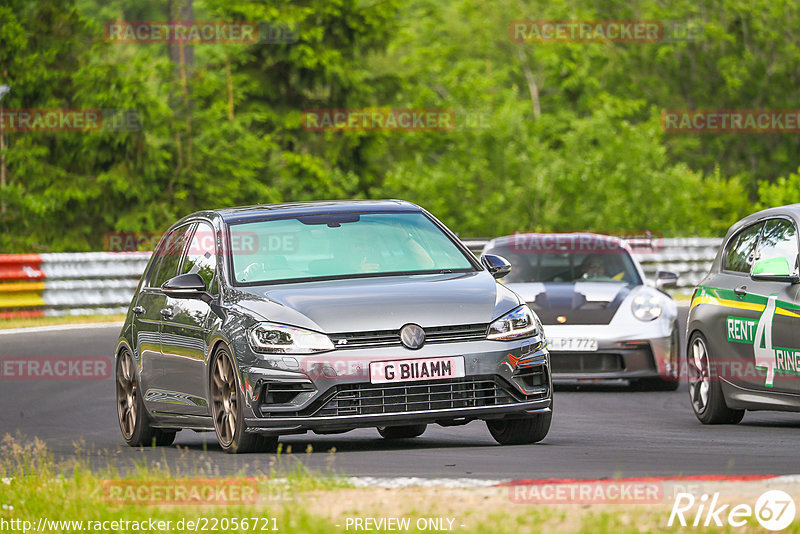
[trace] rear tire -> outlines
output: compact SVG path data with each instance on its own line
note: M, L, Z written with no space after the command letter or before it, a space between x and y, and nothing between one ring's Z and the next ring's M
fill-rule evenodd
M415 438L421 436L425 431L427 427L427 424L419 424L415 425L396 426L382 427L377 427L379 434L386 439L402 439Z
M530 444L538 442L545 438L549 431L551 425L552 415L552 406L551 411L546 413L541 413L517 419L510 419L492 420L486 421L488 429L495 440L502 445L511 445Z
M116 360L116 393L118 420L123 438L130 447L170 446L176 437L176 431L172 430L167 431L152 427L151 422L144 406L138 377L135 364L131 352L125 347L119 354Z
M721 386L719 377L712 372L710 363L711 359L706 340L702 334L695 332L691 337L687 352L687 367L690 401L694 412L698 420L704 424L738 424L744 416L746 410L738 410L729 408L725 401Z

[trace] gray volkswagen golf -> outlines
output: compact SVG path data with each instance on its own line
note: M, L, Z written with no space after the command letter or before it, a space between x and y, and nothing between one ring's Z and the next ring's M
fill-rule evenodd
M117 411L122 435L129 445L171 444L178 430L214 431L222 449L231 453L275 449L279 435L313 432L324 434L344 432L361 427L375 427L385 439L419 437L430 423L451 426L484 419L492 436L502 445L540 442L548 433L552 415L552 390L548 354L540 321L519 296L495 281L509 272L511 266L500 256L485 255L480 262L438 219L414 204L395 200L301 203L233 208L193 213L174 224L162 237L135 292L116 350Z
M765 210L748 216L731 227L709 273L696 289L692 299L688 323L687 373L692 407L698 419L707 424L740 422L747 410L777 410L800 411L800 341L797 334L800 317L800 279L797 226L800 221L800 204Z

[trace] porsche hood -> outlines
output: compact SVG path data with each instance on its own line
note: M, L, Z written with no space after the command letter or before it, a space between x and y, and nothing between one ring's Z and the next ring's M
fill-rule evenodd
M537 314L544 325L553 325L565 322L569 324L609 324L622 303L632 290L631 286L623 283L605 282L580 282L571 283L522 283L508 284L510 288L519 294ZM566 320L559 321L558 317L562 317Z

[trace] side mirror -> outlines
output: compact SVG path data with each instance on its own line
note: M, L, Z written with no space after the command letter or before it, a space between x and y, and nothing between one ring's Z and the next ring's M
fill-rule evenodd
M677 282L680 276L675 272L659 270L656 274L656 287L661 290L669 288L674 288L677 286Z
M168 296L175 298L200 298L206 301L210 300L210 295L206 290L206 285L204 280L199 274L193 273L188 273L173 277L165 282L161 287L162 291Z
M482 263L492 275L495 279L499 279L507 275L512 270L512 265L504 258L500 256L491 254L484 254L481 258Z
M752 267L750 276L754 280L779 281L791 283L797 283L800 279L797 272L793 272L786 257L775 257L756 261Z

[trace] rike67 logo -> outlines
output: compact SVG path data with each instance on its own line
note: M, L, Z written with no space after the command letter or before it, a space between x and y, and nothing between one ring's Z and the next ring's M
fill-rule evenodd
M711 496L704 494L697 499L692 493L677 493L667 525L671 527L676 524L682 526L704 527L715 526L743 527L753 518L764 528L771 531L783 530L791 524L796 514L796 506L792 497L786 492L779 490L769 490L760 495L753 506L743 503L733 505L719 503L720 493L715 493Z

